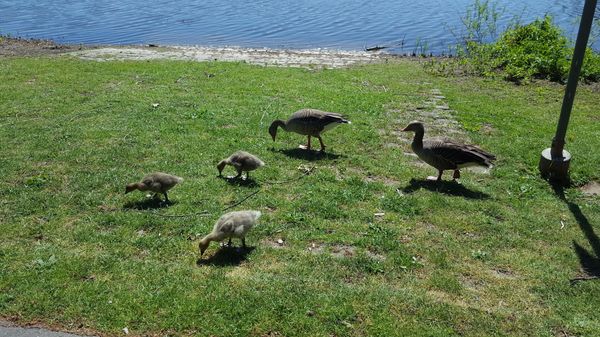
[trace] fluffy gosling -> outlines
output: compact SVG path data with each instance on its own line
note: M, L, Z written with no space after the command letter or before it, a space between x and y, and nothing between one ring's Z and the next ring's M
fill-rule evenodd
M222 176L222 171L226 165L232 165L236 170L238 175L233 178L241 178L242 172L246 172L246 179L250 178L249 177L249 172L261 167L265 165L263 161L262 161L256 156L244 151L237 151L227 158L223 160L218 163L217 168L219 172L219 176Z
M221 241L229 237L228 245L231 246L231 238L233 237L240 238L244 248L246 247L245 238L246 233L256 224L261 215L261 211L248 210L243 211L236 211L227 213L223 215L217 220L211 233L205 236L199 243L199 249L202 257L203 254L208 247L211 241Z
M165 202L169 202L167 191L174 187L177 184L183 181L183 178L168 174L160 172L155 172L147 175L143 177L141 181L137 183L128 184L126 187L125 194L135 190L146 191L150 191L155 193L154 196L156 197L158 193L163 194L165 198Z

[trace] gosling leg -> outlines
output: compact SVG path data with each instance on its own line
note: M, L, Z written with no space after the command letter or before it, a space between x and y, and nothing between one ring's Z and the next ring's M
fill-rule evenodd
M231 237L230 237L227 244L228 247L231 247L232 244Z
M241 177L242 173L242 169L237 167L236 168L238 174L233 178L237 179Z
M245 241L245 237L242 237L241 239L243 248L246 248L247 247Z

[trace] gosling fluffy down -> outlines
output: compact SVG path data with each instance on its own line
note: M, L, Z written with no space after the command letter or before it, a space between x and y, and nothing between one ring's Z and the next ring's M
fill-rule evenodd
M212 232L199 241L199 249L202 256L205 251L208 247L211 241L221 241L227 238L229 239L228 245L231 245L231 237L241 238L242 246L246 248L245 236L250 229L256 225L261 215L261 211L249 210L245 210L243 211L236 211L227 213L221 216L214 225Z
M244 151L237 151L227 158L219 162L217 168L219 172L219 176L221 176L223 170L226 165L232 165L236 170L238 175L233 178L238 178L242 176L242 172L246 172L246 179L250 178L249 177L249 172L257 169L265 165L264 162L254 155Z
M128 184L126 187L125 194L135 190L146 191L150 191L155 193L155 197L159 192L165 196L165 201L169 202L167 191L183 181L183 178L172 175L165 173L160 172L156 172L144 176L140 182Z

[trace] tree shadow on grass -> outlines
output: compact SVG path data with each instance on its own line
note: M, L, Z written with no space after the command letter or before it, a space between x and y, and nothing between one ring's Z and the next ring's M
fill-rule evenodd
M307 150L298 148L288 149L284 149L276 150L272 148L271 151L281 153L291 158L301 159L309 161L313 161L326 159L333 160L337 159L341 157L346 157L346 156L338 154L327 152L323 152L312 150Z
M552 187L559 198L565 203L577 222L581 230L590 244L592 252L587 250L576 242L573 241L574 250L579 259L582 270L587 274L583 277L577 277L571 280L571 285L579 281L591 279L600 279L600 239L596 233L595 233L591 224L578 205L568 200L565 195L563 186L557 184L553 184Z
M123 209L128 210L141 210L156 209L165 208L178 203L173 201L165 202L157 198L147 198L147 199L136 201L129 201L123 205Z
M453 196L461 196L470 199L488 199L491 197L486 193L478 191L474 191L454 181L432 181L424 179L416 179L412 178L408 185L399 189L405 193L412 193L421 189L426 189L431 191Z
M218 249L216 253L208 258L205 259L199 258L196 263L198 267L206 265L215 266L235 266L240 264L247 259L248 255L256 248L254 247L248 247L244 248L240 247L235 247L223 246Z

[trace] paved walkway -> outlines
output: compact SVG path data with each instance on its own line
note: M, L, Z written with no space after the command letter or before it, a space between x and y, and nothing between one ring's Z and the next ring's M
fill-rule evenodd
M82 336L66 333L60 332L56 332L40 328L36 328L32 327L24 328L15 326L8 322L0 320L0 337L82 337Z

